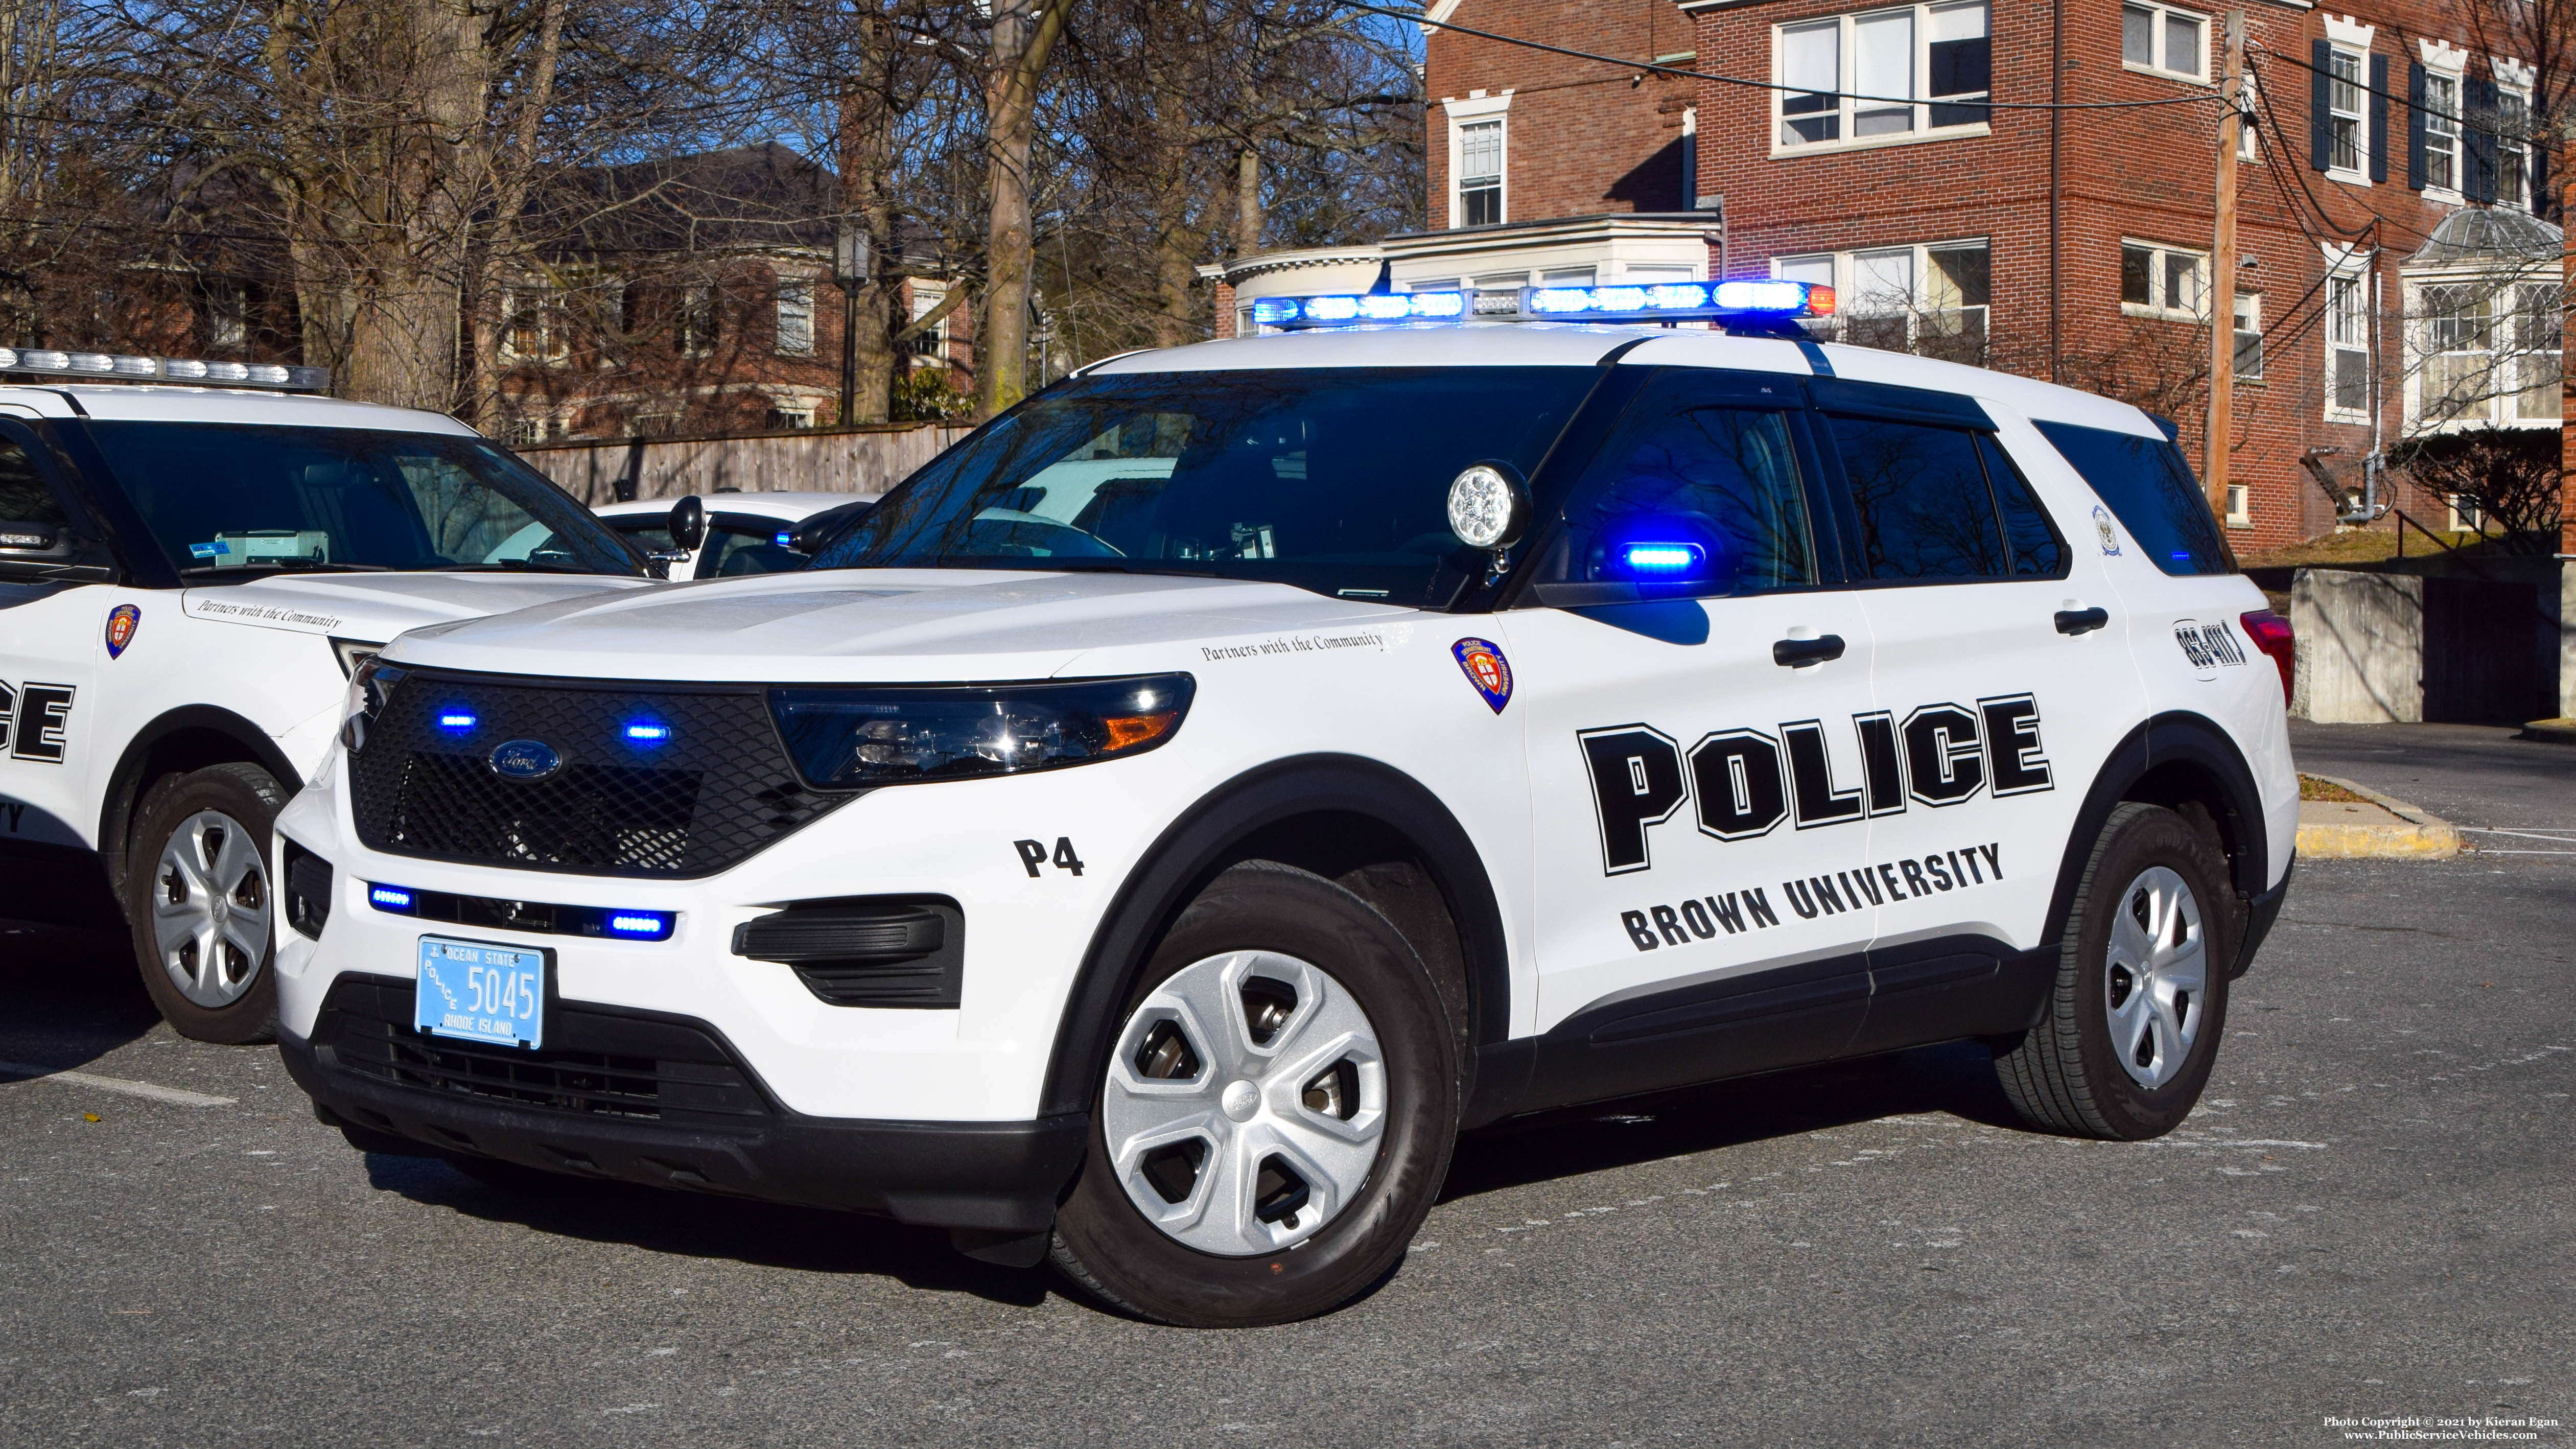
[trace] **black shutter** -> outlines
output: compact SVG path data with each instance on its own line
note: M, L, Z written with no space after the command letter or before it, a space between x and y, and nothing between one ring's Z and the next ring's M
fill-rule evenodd
M2421 63L2410 63L2408 75L2408 95L2407 129L2408 147L2407 186L2421 192L2427 185L2426 127L2427 71Z
M2332 146L2330 121L2332 48L2328 41L2320 39L2312 43L2311 125L2312 169L2322 172L2330 168Z
M2465 108L2463 192L2467 200L2487 205L2495 200L2497 188L2497 147L2493 128L2498 100L2498 89L2491 79L2470 80L2466 86L2468 104Z
M2373 183L2384 183L2389 179L2388 148L2388 65L2386 56L2374 54L2369 57L2367 71L2371 93L2367 100L2369 161L2368 172Z

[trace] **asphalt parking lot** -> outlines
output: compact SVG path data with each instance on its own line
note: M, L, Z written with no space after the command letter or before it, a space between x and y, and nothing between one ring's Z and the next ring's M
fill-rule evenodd
M2225 1047L2202 1110L2166 1140L2118 1146L2039 1137L2013 1128L1979 1050L1937 1047L1884 1063L1789 1075L1472 1138L1407 1262L1374 1295L1328 1320L1214 1335L1137 1324L1064 1294L1049 1277L968 1263L937 1235L811 1212L589 1185L514 1197L427 1160L361 1156L316 1123L270 1051L188 1044L156 1023L112 942L0 925L0 1061L78 1072L0 1082L0 1444L1247 1443L2297 1445L2348 1442L2336 1420L2527 1420L2552 1444L2576 1414L2576 1148L2568 1137L2576 1078L2576 839L2576 752L2459 726L2300 732L2303 768L2356 778L2480 829L2500 848L2448 862L2310 862L2255 972L2238 984Z

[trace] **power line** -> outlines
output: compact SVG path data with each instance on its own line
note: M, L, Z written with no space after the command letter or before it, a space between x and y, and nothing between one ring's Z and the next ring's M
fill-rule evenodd
M1935 102L1987 110L2050 111L2117 110L2218 103L2216 95L2186 95L2160 100L2125 102L2051 103L1871 95L1843 92L1816 92L1810 88L1711 73L1665 64L1617 57L1502 34L1429 18L1424 13L1379 6L1360 0L1338 0L1346 7L1538 51L1617 66L1633 71L1663 74L1750 89L1805 95L1828 94L1858 101L1908 105Z

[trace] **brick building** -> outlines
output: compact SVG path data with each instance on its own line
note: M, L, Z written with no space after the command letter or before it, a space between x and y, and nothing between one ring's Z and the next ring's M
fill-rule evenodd
M1343 254L1346 267L1373 258L1391 288L1755 275L1832 282L1843 302L1831 334L2059 380L2127 398L2175 419L2198 459L2215 313L2232 328L2236 378L2229 520L2243 546L2276 547L2330 530L2340 497L2368 491L2438 528L2474 521L2376 471L2374 462L2411 435L2470 426L2561 427L2559 238L2547 159L2524 120L2536 79L2527 56L2487 54L2460 6L2401 0L2356 17L2270 0L2246 8L2257 118L2239 150L2239 274L2228 287L2210 276L2223 15L2149 0L1931 0L1906 6L1797 0L1440 0L1427 19L1614 58L1584 60L1433 26L1425 34L1430 231ZM1252 257L1219 269L1229 321L1261 294L1314 289ZM2510 8L2497 4L2485 31L2513 34ZM1704 73L1696 80L1651 71L1658 64Z
M829 169L774 143L573 173L548 203L579 219L503 300L501 429L511 441L788 429L838 424L844 306L833 276L839 180ZM970 309L961 306L938 319L906 348L907 372L940 379L961 396L971 384ZM948 298L945 269L928 234L900 223L895 305L912 320L928 317Z

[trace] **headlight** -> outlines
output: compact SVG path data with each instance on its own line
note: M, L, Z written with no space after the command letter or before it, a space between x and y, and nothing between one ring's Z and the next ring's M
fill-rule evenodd
M353 664L343 705L339 738L352 753L363 748L368 730L387 700L391 687L404 676L405 670L384 661L376 653L367 653Z
M873 686L857 688L777 688L770 691L771 709L788 752L807 783L816 789L854 789L879 785L988 776L1062 767L1150 751L1176 733L1194 694L1194 680L1185 673L1125 678L974 686Z

